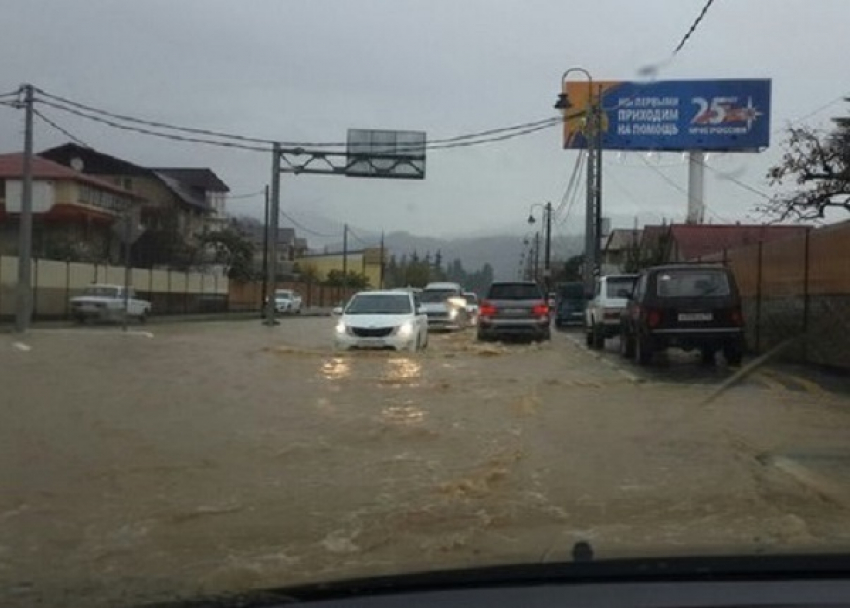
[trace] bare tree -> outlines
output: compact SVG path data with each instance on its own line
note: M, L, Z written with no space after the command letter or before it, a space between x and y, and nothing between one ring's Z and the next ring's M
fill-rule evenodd
M793 190L776 196L756 209L779 221L787 219L810 220L822 219L828 209L837 208L850 212L850 118L835 119L836 129L825 134L808 127L790 128L781 162L769 170L768 175L771 185L794 184Z

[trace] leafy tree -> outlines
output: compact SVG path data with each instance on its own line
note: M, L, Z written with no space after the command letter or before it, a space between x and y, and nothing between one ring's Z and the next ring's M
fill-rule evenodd
M850 118L837 118L835 129L825 134L808 127L790 128L788 138L784 145L785 149L781 162L769 170L768 175L771 185L781 185L789 182L795 185L794 189L771 199L757 209L778 220L793 218L799 220L823 219L828 209L837 208L850 212Z
M343 286L356 289L361 289L369 287L369 281L367 275L353 271L349 271L345 275L341 270L336 269L329 271L324 284L328 286L343 287Z
M254 268L254 245L241 231L233 227L229 227L222 230L205 233L199 237L201 247L212 251L214 262L228 266L228 277L237 281L248 281L257 277Z

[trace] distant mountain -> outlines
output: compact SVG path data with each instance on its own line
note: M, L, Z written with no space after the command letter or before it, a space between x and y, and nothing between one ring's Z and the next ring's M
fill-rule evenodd
M393 232L385 235L385 246L389 254L394 255L398 258L405 254L409 256L415 251L421 258L430 253L433 259L438 249L441 253L444 266L456 259L460 259L465 269L473 272L488 263L493 267L495 279L515 279L521 254L525 247L521 236L513 235L500 235L454 238L448 239L418 236L407 232ZM580 252L583 245L582 238L577 236L565 236L552 239L552 261L563 260ZM380 236L364 233L359 237L370 244L379 242ZM328 245L328 251L340 251L343 243L339 242ZM359 242L350 239L349 247L354 250L361 246ZM541 243L540 263L542 268L543 260L543 246Z

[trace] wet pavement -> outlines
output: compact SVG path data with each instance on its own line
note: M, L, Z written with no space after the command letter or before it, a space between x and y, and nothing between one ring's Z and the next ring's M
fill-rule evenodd
M706 398L736 372L722 364L705 368L694 358L677 353L648 370L620 360L612 340L604 353L587 351L578 333L555 333L551 344L477 344L472 333L432 335L428 351L419 354L367 353L335 354L330 349L332 318L287 319L273 329L252 321L180 324L122 331L111 328L37 329L24 338L0 335L0 605L127 605L185 595L444 567L566 559L574 541L591 541L597 556L846 549L850 544L849 460L850 402L843 378L824 382L804 369L773 367L757 370L707 405Z

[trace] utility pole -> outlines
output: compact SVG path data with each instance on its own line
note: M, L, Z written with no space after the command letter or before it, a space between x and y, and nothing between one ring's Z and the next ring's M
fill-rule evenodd
M19 226L18 261L18 279L16 299L16 332L25 333L31 321L32 309L31 259L32 253L32 176L34 100L32 84L23 85L25 113L25 125L24 152L22 166L22 195Z
M596 163L595 146L596 114L592 86L589 91L588 107L586 121L587 121L585 135L587 146L586 204L586 211L584 276L585 290L589 295L593 290L596 247L594 243L596 233L595 222L596 208L595 195L596 179L595 175Z
M534 278L533 280L539 284L540 280L540 231L535 232L534 245Z
M594 276L597 268L601 276L601 252L602 230L602 155L603 151L602 140L602 88L600 85L596 99L597 103L594 108L595 119L594 123L595 129L594 133L596 161L595 165L595 197L594 214L595 230L594 253L594 262L593 266Z
M551 291L551 242L552 220L552 206L551 202L547 202L545 206L546 223L545 224L545 242L544 265L544 280L547 296Z
M384 232L382 229L380 244L380 274L379 285L380 289L384 289L385 276L384 278L385 270L385 251Z
M124 332L128 331L129 309L129 291L131 280L131 245L133 230L132 222L133 218L132 209L128 206L124 216L124 231L123 235L124 245L124 285L123 300L124 312L122 322L122 328Z
M268 252L267 277L267 285L268 296L265 303L265 314L264 325L273 326L278 324L275 318L275 300L274 295L277 277L277 250L280 196L280 163L281 153L280 144L274 142L272 151L273 155L270 209L269 220L266 227L267 248Z
M343 245L343 293L345 294L348 284L348 223L344 224Z
M263 280L262 281L262 302L261 306L265 306L267 295L268 297L268 262L269 230L269 188L267 184L265 188L265 194L263 244L262 269Z

